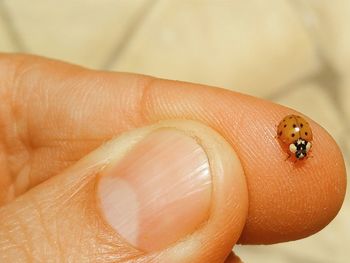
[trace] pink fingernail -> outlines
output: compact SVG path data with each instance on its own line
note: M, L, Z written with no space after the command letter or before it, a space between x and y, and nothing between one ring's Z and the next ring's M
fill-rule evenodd
M102 211L107 222L128 242L141 250L148 251L160 250L192 233L204 222L208 220L211 196L211 178L209 164L206 154L201 146L192 138L179 131L168 129L163 129L153 132L141 141L116 164L102 175L98 187L98 192Z

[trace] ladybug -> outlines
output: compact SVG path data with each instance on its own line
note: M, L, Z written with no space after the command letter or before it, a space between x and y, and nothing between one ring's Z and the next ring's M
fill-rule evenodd
M311 142L313 138L312 130L308 122L303 118L297 115L286 115L283 119L279 124L277 128L277 137L284 145L288 146L289 155L293 153L298 161L306 157L312 146Z

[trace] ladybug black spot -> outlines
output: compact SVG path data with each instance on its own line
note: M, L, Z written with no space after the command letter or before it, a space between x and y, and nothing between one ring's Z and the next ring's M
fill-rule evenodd
M282 135L282 131L280 131L279 134L280 137Z
M285 128L288 126L285 124L284 127Z
M300 127L302 128L304 126L301 122Z
M305 131L305 135L308 135L307 131L306 133Z
M293 124L293 128L296 128L296 124Z
M295 134L293 133L290 135L293 137L295 137Z
M292 119L294 117L289 117L289 119Z

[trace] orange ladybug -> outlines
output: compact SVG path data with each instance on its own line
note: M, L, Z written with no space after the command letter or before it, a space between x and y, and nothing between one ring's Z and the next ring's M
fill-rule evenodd
M312 146L311 142L313 138L312 130L308 122L303 118L297 115L287 115L279 124L277 128L277 137L281 142L287 146L290 153L294 154L297 159L302 159L306 157Z

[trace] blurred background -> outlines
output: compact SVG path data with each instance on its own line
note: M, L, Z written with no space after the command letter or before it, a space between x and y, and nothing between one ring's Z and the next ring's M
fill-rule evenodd
M0 52L26 52L58 59L97 69L127 71L152 75L164 78L188 81L218 86L264 98L293 108L316 120L330 132L342 148L348 167L350 154L350 48L350 0L344 0L197 0L67 0L63 1L43 0L30 1L24 0L0 0ZM350 201L347 197L343 208L334 221L319 233L307 239L270 246L236 246L235 251L246 262L321 262L344 263L350 260Z

